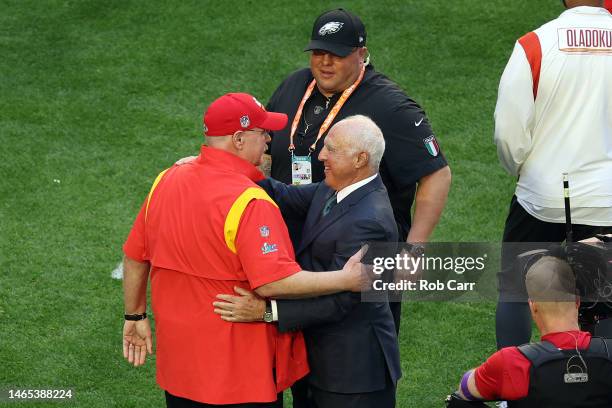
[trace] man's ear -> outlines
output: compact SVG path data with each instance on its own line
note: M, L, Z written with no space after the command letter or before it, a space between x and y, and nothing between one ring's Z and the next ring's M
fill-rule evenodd
M367 166L369 162L369 155L366 151L358 153L358 154L356 158L355 167L358 169Z
M537 303L529 299L528 302L529 307L532 314L534 314L538 312Z
M236 149L241 150L242 150L243 146L243 138L242 133L244 132L238 131L232 135L232 142Z
M359 52L360 60L364 62L368 61L369 59L369 52L367 48L368 47L362 47L357 51Z

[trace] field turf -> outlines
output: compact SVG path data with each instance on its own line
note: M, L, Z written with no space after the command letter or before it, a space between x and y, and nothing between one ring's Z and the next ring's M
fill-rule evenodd
M129 366L121 357L122 283L109 275L122 258L121 246L154 177L180 157L196 153L202 141L201 113L212 100L229 91L251 92L265 102L285 75L307 64L308 55L303 52L315 17L324 10L343 5L362 17L369 31L368 43L374 66L394 80L424 107L453 171L453 184L447 207L433 238L437 241L499 241L514 181L499 168L492 139L494 110L498 80L517 38L562 12L559 1L455 0L353 1L348 2L238 1L0 0L0 388L73 388L75 399L56 406L103 407L161 407L164 399L154 380L154 357L138 370ZM405 303L400 343L404 376L398 387L398 407L437 407L457 383L464 370L475 365L494 350L494 304ZM27 402L20 407L50 406L50 402Z

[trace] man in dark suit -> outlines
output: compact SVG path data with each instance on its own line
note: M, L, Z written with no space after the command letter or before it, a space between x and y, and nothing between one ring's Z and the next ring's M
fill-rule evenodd
M360 295L344 292L339 294L299 300L272 300L267 302L238 287L237 293L242 296L218 295L225 302L215 302L216 311L225 321L238 322L261 320L277 322L280 331L303 330L306 341L311 372L307 380L308 394L312 400L307 401L304 389L294 391L294 407L313 406L318 408L335 407L394 407L396 384L401 375L398 344L392 315L387 302L361 302ZM269 178L261 184L278 204L285 219L303 220L304 228L301 242L296 251L296 258L302 267L315 271L326 271L342 266L355 251L366 241L397 242L397 228L386 190L378 173L378 167L385 147L382 133L375 123L365 116L358 115L341 120L330 130L319 156L325 167L325 182L298 186L289 186Z

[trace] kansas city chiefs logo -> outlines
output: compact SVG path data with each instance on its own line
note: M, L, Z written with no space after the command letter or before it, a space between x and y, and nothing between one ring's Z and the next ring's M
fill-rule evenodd
M320 36L324 36L328 34L333 34L337 32L341 29L344 24L343 22L328 22L319 29L318 33Z

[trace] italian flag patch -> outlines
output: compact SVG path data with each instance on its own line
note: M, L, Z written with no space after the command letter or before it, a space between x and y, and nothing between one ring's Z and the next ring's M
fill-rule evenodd
M434 135L432 135L427 138L423 140L423 141L428 152L434 157L436 157L439 153L440 149L436 139Z

